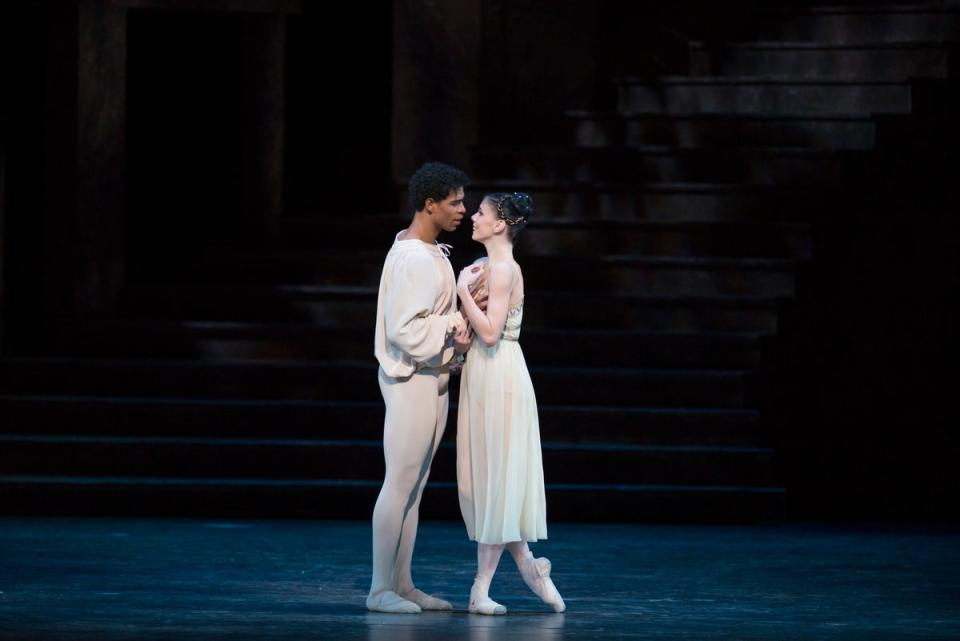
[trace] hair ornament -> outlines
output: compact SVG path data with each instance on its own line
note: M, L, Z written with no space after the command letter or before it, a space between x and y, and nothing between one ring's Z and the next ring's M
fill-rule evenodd
M516 201L521 200L522 196L519 192L514 192L506 195L498 201L497 206L498 218L502 219L507 224L511 226L524 223L526 219L525 215L513 220L507 218L504 208L504 202L509 198L510 198Z

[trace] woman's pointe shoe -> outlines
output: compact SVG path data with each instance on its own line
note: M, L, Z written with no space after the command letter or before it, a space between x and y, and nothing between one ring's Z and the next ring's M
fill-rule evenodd
M550 578L551 563L548 559L543 557L536 559L530 557L520 566L520 573L528 587L545 603L553 607L556 612L560 613L564 612L566 608L561 596Z
M475 614L492 615L501 615L506 614L507 610L504 606L490 599L488 595L488 591L490 583L489 580L484 580L478 577L475 581L471 589L468 611Z

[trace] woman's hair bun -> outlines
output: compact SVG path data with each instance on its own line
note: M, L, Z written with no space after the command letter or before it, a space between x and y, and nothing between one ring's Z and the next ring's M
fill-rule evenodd
M533 205L532 198L529 194L522 192L514 192L506 194L505 199L509 204L510 208L514 210L514 218L528 218L533 212Z

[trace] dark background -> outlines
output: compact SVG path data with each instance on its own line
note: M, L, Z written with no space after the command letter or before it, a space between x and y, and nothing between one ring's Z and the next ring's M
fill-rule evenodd
M515 180L506 166L476 160L486 149L555 147L570 144L569 110L615 110L617 97L611 78L678 76L689 72L689 41L724 42L765 38L756 3L637 3L530 0L515 2L416 3L399 0L369 3L219 2L5 2L0 10L0 255L3 375L0 431L21 436L33 425L19 398L71 396L69 387L22 391L17 384L42 359L123 357L70 328L95 327L110 337L118 320L148 322L130 311L138 285L160 281L173 288L194 283L209 251L267 251L250 282L260 282L275 257L299 237L288 225L308 219L324 240L310 247L312 235L299 235L300 249L334 257L353 251L385 252L390 240L368 221L410 215L402 202L405 179L425 159L454 162L479 179L469 205L486 189ZM875 114L876 142L864 157L852 160L853 172L820 180L817 205L791 216L809 228L812 254L796 263L796 295L778 303L778 332L764 339L764 358L754 371L756 398L786 497L782 519L957 519L956 406L958 246L956 185L958 156L956 56L949 42L950 72L935 78L911 77L912 110L905 114ZM29 511L18 498L32 493L14 480L3 495L7 512ZM131 503L95 496L79 511L128 510ZM67 486L52 491L46 510L67 511L73 496ZM623 517L618 498L596 508L601 519ZM21 460L10 468L11 453L0 475L29 475ZM937 3L944 21L956 21L955 5ZM787 201L794 185L786 178L773 185ZM451 243L467 249L469 230L461 229ZM225 280L235 284L250 274L240 268ZM39 462L61 455L31 450ZM472 247L459 255L453 267L472 258ZM84 433L81 413L69 433ZM146 501L142 511L170 511ZM370 359L365 342L355 358Z

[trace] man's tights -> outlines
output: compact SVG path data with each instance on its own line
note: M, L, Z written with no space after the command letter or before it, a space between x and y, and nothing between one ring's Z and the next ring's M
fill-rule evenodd
M416 589L412 580L411 565L418 524L419 505L429 473L432 460L444 432L448 411L447 374L432 374L416 373L408 379L392 379L380 371L380 386L386 406L384 434L385 479L373 513L373 575L367 605L371 610L393 612L417 612L423 609L449 609L449 603L428 596Z

